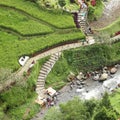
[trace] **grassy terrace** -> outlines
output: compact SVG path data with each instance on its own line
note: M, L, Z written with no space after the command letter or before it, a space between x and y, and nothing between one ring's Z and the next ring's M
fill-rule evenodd
M0 67L6 68L10 68L14 70L18 69L20 67L18 63L18 60L20 56L25 55L30 55L34 53L43 49L48 48L55 45L60 43L62 42L74 40L81 40L79 39L84 38L84 35L79 32L81 31L75 31L69 32L65 34L57 34L57 33L39 37L34 37L28 40L19 40L18 37L11 34L9 34L5 32L1 31L0 34L0 59Z
M99 30L104 33L109 33L109 35L114 35L116 33L114 32L120 31L120 16L117 20L108 26Z
M20 10L24 11L28 13L34 17L36 17L42 20L47 21L47 23L48 23L58 28L67 28L74 27L74 23L72 17L70 15L66 14L59 13L59 14L54 13L50 11L45 10L41 10L43 9L37 7L36 4L26 1L22 0L1 0L0 3L1 4L14 7Z
M27 34L40 34L52 32L54 31L49 27L38 22L30 19L27 17L21 14L20 14L14 10L10 10L8 11L4 8L5 9L1 8L0 9L0 25L9 27L10 28L14 30L19 32L20 33L24 35Z

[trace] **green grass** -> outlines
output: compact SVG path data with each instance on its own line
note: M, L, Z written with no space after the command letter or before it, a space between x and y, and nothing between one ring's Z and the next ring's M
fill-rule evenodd
M117 20L108 26L99 30L101 32L106 33L110 35L114 35L116 33L114 32L120 31L120 18L117 19Z
M117 110L117 113L118 111L120 115L120 89L117 90L117 91L110 96L110 100L112 105L115 110Z
M92 6L89 2L88 16L88 20L91 21L98 20L96 19L100 18L103 12L104 5L103 5L102 1L98 1L100 2L97 2L96 6Z
M93 8L95 8L94 15L97 17L95 18L100 18L103 12L104 6L102 2L98 2L96 6Z
M46 57L38 61L35 65L31 70L31 72L30 76L26 76L24 79L19 81L13 86L8 90L0 94L0 120L28 120L34 116L34 115L40 111L40 106L34 102L37 97L37 95L35 91L35 87L37 79L39 72L39 71L41 67L46 61L50 57Z
M0 9L0 25L2 25L13 29L19 32L24 35L27 34L40 34L52 32L54 31L49 27L40 23L36 21L32 20L29 18L21 14L20 14L17 12L13 10L9 10L9 11L5 9L1 8Z
M66 59L62 56L56 63L53 68L52 70L48 75L46 79L46 85L45 83L46 87L45 85L46 89L48 86L52 86L53 88L57 90L64 86L65 85L67 81L67 77L66 77L69 73L70 72L69 68L69 64L68 66Z
M45 10L44 8L44 10L40 8L37 7L37 5L28 1L20 0L1 0L0 3L0 4L9 5L7 6L12 6L19 9L24 11L35 17L36 17L49 23L50 24L51 24L59 28L68 28L73 27L75 26L73 21L72 16L71 16L68 14L58 13L54 13L51 11Z
M84 36L80 31L75 31L69 32L65 34L56 34L58 33L48 35L41 37L32 38L29 40L19 40L18 37L1 31L0 34L0 65L1 68L9 68L13 70L17 70L20 66L18 63L18 60L20 56L25 55L30 55L34 53L43 49L48 48L57 44L60 44L62 42L74 40L79 40L85 37Z
M119 61L120 61L120 43L116 43L112 45L112 46L100 44L84 47L77 48L70 50L64 51L61 58L59 59L55 65L52 70L49 74L46 79L46 87L51 86L56 89L60 89L67 81L67 77L71 70L74 74L78 74L80 72L87 73L85 72L97 70L102 68L102 66L109 66L113 65Z

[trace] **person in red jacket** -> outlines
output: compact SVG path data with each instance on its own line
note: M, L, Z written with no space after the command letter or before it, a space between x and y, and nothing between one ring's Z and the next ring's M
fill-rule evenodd
M91 5L94 6L96 5L96 0L91 0Z

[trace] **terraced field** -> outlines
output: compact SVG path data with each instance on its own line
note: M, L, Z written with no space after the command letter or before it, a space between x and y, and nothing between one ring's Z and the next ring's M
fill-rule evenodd
M35 4L22 0L1 0L0 3L0 7L3 6L7 8L5 9L10 9L11 7L15 9L17 11L19 11L23 13L24 14L26 14L38 19L39 19L47 24L48 24L57 28L69 28L74 27L74 24L71 16L68 14L67 13L63 14L60 11L59 14L56 14L54 11L54 13L50 11L44 9L44 10L41 8L37 8L39 7Z
M42 34L46 33L53 32L53 31L50 27L39 22L29 18L29 17L26 16L20 13L15 11L16 10L11 9L8 11L6 11L6 9L1 7L0 10L0 26L8 27L10 29L18 32L23 35L30 34Z
M75 28L73 20L71 15L67 13L50 11L39 7L34 3L28 1L20 0L1 0L0 3L0 59L0 68L9 68L13 70L14 71L16 71L20 66L18 62L19 57L23 55L30 55L34 54L39 51L47 49L56 45L64 44L64 42L69 41L79 40L83 38L84 38L84 34Z

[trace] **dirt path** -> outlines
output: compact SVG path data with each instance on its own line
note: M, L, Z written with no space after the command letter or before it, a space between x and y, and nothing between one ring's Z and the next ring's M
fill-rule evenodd
M75 42L77 43L73 43L60 46L57 47L44 52L36 56L29 59L25 65L26 66L23 66L20 70L19 68L18 75L22 75L23 73L28 71L30 64L31 66L32 61L36 61L35 62L40 59L53 54L58 52L73 48L77 48L78 47L83 46L82 43L83 42Z
M105 7L102 17L97 20L98 21L94 21L89 25L94 29L96 29L105 27L112 23L113 21L117 20L120 16L120 0L111 0L108 2L104 2L105 6Z

